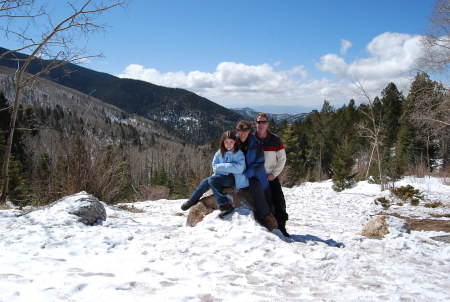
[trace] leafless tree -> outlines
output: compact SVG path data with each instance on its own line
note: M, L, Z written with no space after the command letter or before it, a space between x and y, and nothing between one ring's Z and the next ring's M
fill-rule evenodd
M429 28L426 34L422 37L421 41L424 48L424 55L419 60L419 65L424 71L428 72L432 71L445 73L448 69L448 65L450 61L450 25L449 27L450 4L450 0L436 0L434 5Z
M80 38L105 29L105 25L96 23L97 18L102 14L115 7L124 7L126 0L110 0L98 1L94 0L76 1L69 1L65 4L69 7L68 17L56 22L52 21L52 14L43 6L37 7L38 1L30 0L2 0L0 4L0 17L6 18L8 22L6 26L0 28L8 39L15 38L22 47L0 54L0 58L11 58L11 54L18 51L24 51L31 54L25 59L12 59L17 61L18 65L15 76L15 94L12 106L11 121L9 135L7 139L2 171L3 183L0 203L5 203L8 193L9 179L8 175L11 150L22 92L28 87L32 86L36 79L54 69L59 68L68 63L80 63L91 57L98 57L99 55L89 56L84 48L80 48L76 46ZM45 63L40 71L34 74L27 73L30 62L45 59ZM13 23L16 18L26 18L25 22ZM34 24L33 31L28 30L30 24Z
M372 160L375 154L377 156L379 179L380 177L380 185L382 192L385 187L384 181L384 177L381 160L380 148L382 144L382 121L381 117L377 116L375 108L374 102L368 94L361 83L358 82L353 84L355 84L359 92L365 99L365 103L368 109L367 111L361 110L362 113L366 116L368 123L362 122L358 125L360 132L363 137L369 138L372 142L373 147L370 155L369 164L367 169L366 178L368 178L371 164Z

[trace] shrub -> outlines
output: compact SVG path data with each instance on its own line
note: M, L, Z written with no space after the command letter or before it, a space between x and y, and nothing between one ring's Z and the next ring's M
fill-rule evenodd
M416 189L412 186L410 185L406 185L408 186L397 187L399 188L393 188L390 190L392 194L399 198L400 200L405 201L409 201L413 205L418 205L421 199L423 199L423 195L421 194L420 190Z
M410 202L412 206L413 205L414 206L418 206L420 202L421 201L417 198L411 198Z
M424 206L428 208L433 208L442 207L443 205L443 203L439 201L435 201L435 202L426 203Z
M391 203L392 202L385 197L380 197L376 199L375 200L375 204L376 204L380 203L386 211L389 207L390 207Z

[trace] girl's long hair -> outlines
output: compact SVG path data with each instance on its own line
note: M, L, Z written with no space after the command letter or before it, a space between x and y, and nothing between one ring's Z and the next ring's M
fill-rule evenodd
M225 147L224 143L225 139L229 138L234 140L235 142L233 150L233 154L234 153L238 152L239 148L239 140L238 140L235 132L233 131L224 131L220 139L219 148L220 148L222 159L228 150Z

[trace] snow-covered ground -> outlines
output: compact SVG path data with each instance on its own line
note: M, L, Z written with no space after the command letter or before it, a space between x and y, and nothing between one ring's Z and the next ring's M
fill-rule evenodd
M375 198L388 195L389 191L379 192L379 186L360 182L354 188L338 193L331 189L332 182L328 182L308 183L289 189L284 187L290 219L287 226L292 238L286 238L276 231L272 234L255 222L249 210L241 208L223 220L217 218L218 211L212 213L195 227L185 227L187 213L181 213L180 206L184 200L161 200L136 203L135 207L145 213L135 213L107 206L107 220L96 226L85 226L61 207L56 206L21 216L18 210L0 210L0 301L242 301L450 301L450 244L429 238L450 233L414 231L409 234L390 234L382 239L369 239L358 234L369 218L383 209L374 203ZM396 186L410 184L421 190L430 201L441 201L446 206L435 209L406 205L397 210L403 215L430 218L431 213L450 214L450 188L437 178L407 178Z

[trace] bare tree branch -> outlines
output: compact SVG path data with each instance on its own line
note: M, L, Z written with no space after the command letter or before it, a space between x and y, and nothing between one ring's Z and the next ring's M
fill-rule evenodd
M450 59L450 27L449 23L450 3L448 0L437 0L434 6L429 28L426 34L422 37L421 42L424 48L424 56L418 59L419 67L428 72L432 72L431 71L444 73L448 70Z
M360 93L365 99L368 105L368 112L363 111L365 110L360 110L367 118L369 122L369 125L362 123L358 125L362 132L362 136L369 138L372 140L373 147L370 158L369 162L371 162L375 151L377 156L379 177L381 190L383 191L385 187L384 184L384 177L383 173L381 160L380 147L382 143L382 119L376 116L376 114L373 101L366 91L363 86L360 82L354 82L355 85ZM366 177L368 177L370 167L369 163L367 174L366 172Z
M93 0L85 0L79 7L76 1L69 2L71 13L54 27L50 19L51 14L40 7L35 7L36 2L32 0L5 0L0 2L1 12L5 12L9 21L18 16L22 16L21 12L26 11L25 15L32 22L37 22L36 16L46 17L44 25L49 28L36 37L29 35L27 31L22 28L12 31L10 23L0 29L6 33L15 36L24 44L19 50L30 50L31 54L24 60L12 58L20 63L14 77L15 83L15 90L9 135L7 140L2 172L3 184L0 202L5 202L8 194L9 178L9 163L13 139L16 128L17 115L20 104L21 94L25 87L32 85L38 77L64 65L70 62L77 63L87 58L96 56L86 56L84 50L81 51L75 47L76 37L81 34L86 35L103 29L104 25L99 25L94 22L101 14L113 8L125 5L126 0L112 0L97 2ZM49 62L39 71L33 75L28 75L27 70L31 62L43 58ZM15 51L8 51L0 55L0 58L5 58ZM43 13L37 15L31 14L36 11ZM37 25L38 29L43 28ZM29 22L25 27L29 26Z

